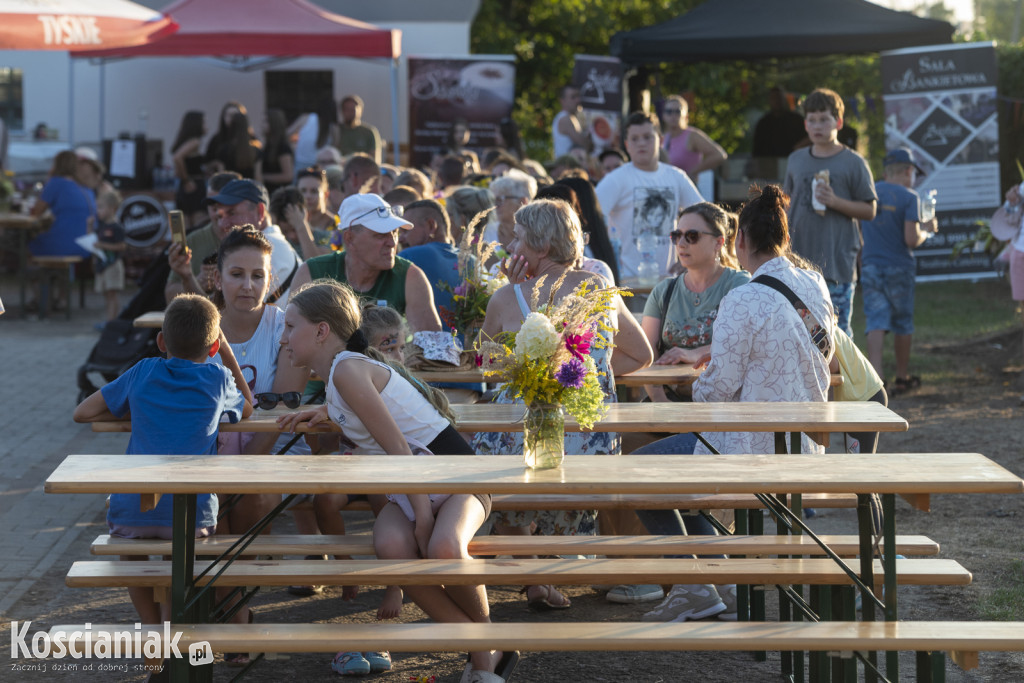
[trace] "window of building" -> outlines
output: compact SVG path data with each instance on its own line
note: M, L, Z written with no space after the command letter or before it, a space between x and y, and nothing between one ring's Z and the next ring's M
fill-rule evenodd
M0 66L0 116L9 130L20 131L24 130L23 93L23 73L21 69Z
M333 97L333 71L299 71L269 70L265 72L266 109L281 109L290 123L302 114L316 111L317 104L324 95Z

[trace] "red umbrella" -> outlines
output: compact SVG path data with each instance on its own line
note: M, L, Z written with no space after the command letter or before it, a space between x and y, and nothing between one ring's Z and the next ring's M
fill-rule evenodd
M125 0L0 0L0 50L47 50L94 49L141 45L174 33L178 28L177 24L165 14Z

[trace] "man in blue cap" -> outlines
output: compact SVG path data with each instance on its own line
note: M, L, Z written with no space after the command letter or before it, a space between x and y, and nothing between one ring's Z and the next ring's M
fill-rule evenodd
M887 332L893 332L896 367L895 385L887 387L889 395L896 395L920 385L920 379L909 374L909 365L913 327L914 294L916 266L913 250L938 229L934 216L922 222L920 196L912 189L918 174L924 174L916 164L911 149L900 147L889 152L884 160L884 179L876 182L875 189L878 197L877 214L873 220L862 222L863 243L861 277L866 324L868 358L880 377L884 377L882 358L884 338Z
M213 208L213 219L209 225L188 234L187 249L173 243L167 252L172 273L165 288L165 297L169 301L178 294L184 292L207 294L213 290L213 274L220 243L233 229L249 224L264 232L273 247L271 258L272 268L277 284L268 295L268 303L276 303L289 288L290 280L302 262L277 228L270 224L267 209L268 201L265 188L249 179L236 179L228 183L217 193L207 198L204 203ZM194 268L197 262L213 268Z

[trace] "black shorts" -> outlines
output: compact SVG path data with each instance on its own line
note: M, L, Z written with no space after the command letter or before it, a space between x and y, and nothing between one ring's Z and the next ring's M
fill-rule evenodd
M445 429L428 444L428 448L433 454L452 455L472 455L476 454L465 439L450 423ZM479 500L485 510L485 518L490 515L492 505L490 494L471 494Z

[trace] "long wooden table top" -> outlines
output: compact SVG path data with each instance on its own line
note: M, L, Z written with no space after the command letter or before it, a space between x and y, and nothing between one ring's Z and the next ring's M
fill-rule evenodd
M637 387L647 385L690 385L699 377L703 370L694 368L687 364L677 364L673 365L654 365L625 374L615 376L616 386ZM413 375L426 382L444 382L467 383L496 382L497 378L487 378L479 369L461 369L452 371L422 370L411 371ZM842 386L843 380L841 375L833 374L830 380L830 386ZM137 318L136 325L140 326Z
M813 435L835 432L899 432L909 429L906 420L888 408L874 402L807 402L795 403L773 402L739 403L611 403L604 418L593 426L593 432L803 432ZM524 406L517 404L452 404L459 430L464 432L523 431ZM268 411L256 410L251 417L234 424L222 423L220 429L226 432L278 432L276 418L292 410L278 408ZM130 421L92 422L93 430L97 432L131 432ZM331 423L311 429L301 424L298 431L328 432L340 429ZM565 429L570 432L581 431L576 421L566 414Z
M162 328L164 319L164 311L153 311L142 314L133 320L133 326L144 328L153 328L157 329Z
M53 221L52 216L34 216L18 213L4 212L0 212L0 228L7 229L19 229L30 230L43 229L49 226Z
M567 457L561 467L547 470L525 469L521 456L215 456L69 455L45 481L46 493L258 493L508 493L559 494L563 493L638 494L663 493L886 493L909 494L952 493L1024 493L1024 480L979 453L910 454L741 455L724 455L709 457L651 455Z

